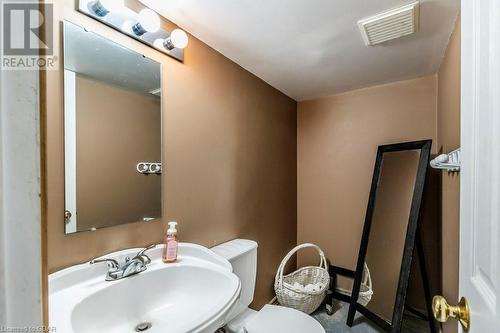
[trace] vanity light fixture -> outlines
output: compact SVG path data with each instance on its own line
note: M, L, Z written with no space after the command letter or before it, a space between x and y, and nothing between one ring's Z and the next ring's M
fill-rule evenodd
M183 62L184 58L184 49L188 43L188 36L184 31L177 29L171 32L162 27L162 18L158 13L151 9L143 6L138 10L136 4L132 8L128 6L129 1L121 0L76 0L78 11L144 44L149 46L162 53Z
M132 26L132 30L136 36L141 36L147 32L151 32L151 33L155 32L159 30L161 24L160 19L157 13L150 9L146 8L139 12L139 21Z
M118 11L122 8L124 7L124 0L95 0L91 2L90 1L89 6L93 13L99 17L104 17L110 13L112 11Z

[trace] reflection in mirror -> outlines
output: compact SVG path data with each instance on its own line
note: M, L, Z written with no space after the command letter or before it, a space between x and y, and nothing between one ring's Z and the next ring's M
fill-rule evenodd
M406 237L414 188L416 181L418 167L420 156L420 150L401 151L387 152L383 154L379 181L373 214L365 261L370 270L370 274L372 281L373 294L371 300L366 307L387 321L391 322L394 310Z
M161 65L155 61L69 22L64 22L64 111L65 147L65 233L92 230L131 222L148 221L161 217L162 204L161 191Z

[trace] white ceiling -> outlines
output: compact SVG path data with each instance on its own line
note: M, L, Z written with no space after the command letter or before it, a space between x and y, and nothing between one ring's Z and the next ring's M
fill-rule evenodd
M328 95L371 85L412 78L437 72L442 59L458 13L460 0L420 0L420 30L417 34L372 47L365 47L357 25L359 19L411 2L407 0L162 0L140 0L145 4L257 76L296 100L302 100Z

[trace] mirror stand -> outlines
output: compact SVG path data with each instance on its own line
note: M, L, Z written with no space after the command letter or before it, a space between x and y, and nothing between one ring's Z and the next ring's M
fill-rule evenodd
M400 318L402 323L404 310L407 310L414 315L428 322L431 333L437 333L437 331L432 311L432 304L431 291L429 283L429 278L423 244L421 238L419 228L417 231L415 242L418 259L424 294L426 307L426 314L406 304L400 312ZM327 308L333 309L333 300L339 300L343 302L351 304L352 297L334 290L339 276L354 279L356 272L339 266L329 265L329 271L332 281L329 296L326 300ZM399 332L392 323L390 323L381 318L359 303L355 302L354 308L350 306L349 316L347 322L348 327L352 327L354 323L354 315L357 310L373 322L387 331L392 332Z

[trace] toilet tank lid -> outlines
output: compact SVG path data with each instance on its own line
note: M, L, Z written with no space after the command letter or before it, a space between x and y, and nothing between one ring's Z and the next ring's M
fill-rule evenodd
M229 261L235 259L244 254L257 248L258 245L255 241L243 239L236 239L221 244L211 248L212 251L221 256Z

